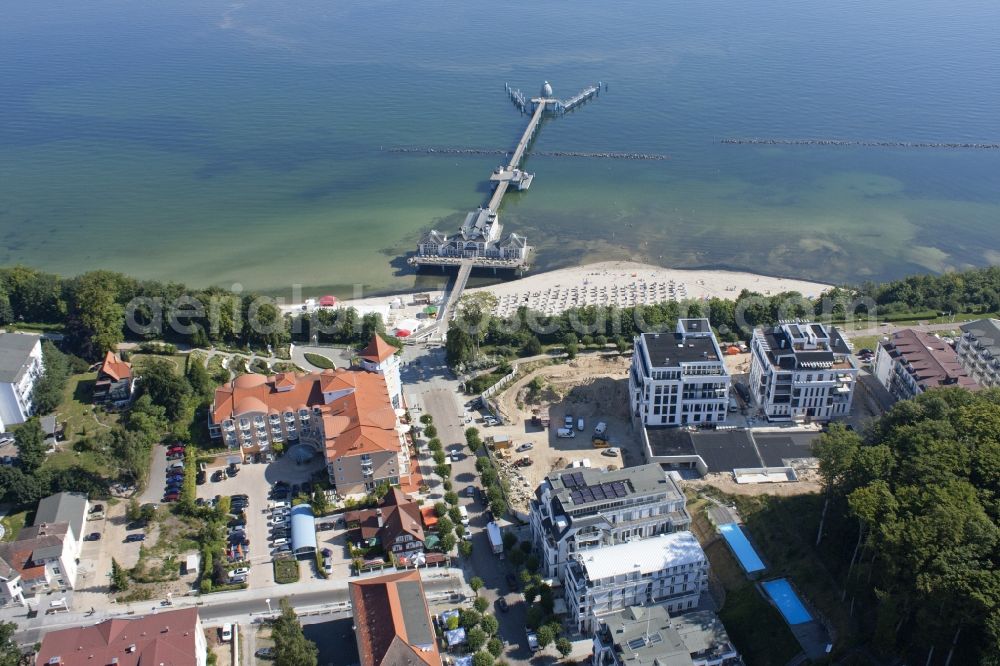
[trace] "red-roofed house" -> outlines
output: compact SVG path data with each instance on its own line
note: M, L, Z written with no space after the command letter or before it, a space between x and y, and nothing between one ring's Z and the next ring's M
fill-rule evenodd
M419 572L413 570L353 581L349 585L359 657L361 666L441 666L442 662L436 644L435 636Z
M380 374L385 378L390 397L394 408L402 408L400 368L400 359L397 348L387 342L376 333L372 340L359 356L360 364L363 370Z
M122 360L118 354L108 351L98 373L97 381L94 386L93 395L96 404L111 403L117 406L125 405L131 400L134 383L134 378L131 364Z
M341 495L363 495L385 481L396 486L410 477L410 463L406 442L383 374L375 371L337 369L303 374L281 373L268 377L255 374L246 374L217 389L213 407L209 414L209 430L212 438L220 438L232 449L242 449L243 455L270 450L272 443L307 444L324 454L330 479Z
M343 519L351 530L348 540L355 541L367 541L381 544L385 550L399 556L411 555L423 551L425 537L420 507L417 503L394 487L379 502L377 508L346 512Z
M172 666L205 666L207 662L207 644L197 608L184 608L139 617L110 619L100 623L46 632L35 660L36 666L94 666L98 665L137 666L153 665Z

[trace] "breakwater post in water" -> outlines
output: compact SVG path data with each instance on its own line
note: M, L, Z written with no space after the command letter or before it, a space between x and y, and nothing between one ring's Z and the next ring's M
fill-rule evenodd
M1000 143L950 142L920 142L826 139L792 139L770 138L727 138L719 142L723 144L740 145L790 145L807 146L862 147L899 148L926 149L959 149L1000 150Z

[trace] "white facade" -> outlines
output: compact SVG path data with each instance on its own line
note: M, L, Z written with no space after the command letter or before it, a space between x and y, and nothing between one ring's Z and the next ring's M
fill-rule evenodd
M0 607L11 605L25 605L22 586L21 576L11 567L6 563L0 563L0 569L4 569L0 576Z
M579 632L591 632L595 627L595 616L634 606L663 605L671 614L692 609L698 605L702 591L708 588L708 561L695 536L685 531L591 550L577 555L574 562L567 567L564 585L566 606Z
M36 382L43 375L43 362L40 336L10 333L0 333L0 432L9 426L24 423L34 412L32 393Z
M971 377L982 387L1000 387L1000 319L983 319L961 325L963 335L956 340L956 350L963 365Z
M644 333L635 338L635 351L629 374L629 392L633 417L644 426L676 426L701 423L723 423L726 418L731 377L725 365L721 350L707 319L680 319L674 334Z
M400 367L401 363L399 354L394 354L379 362L375 362L364 358L360 359L360 366L366 371L381 374L385 379L388 392L394 408L398 409L402 407L402 398L401 394L402 388L400 372Z
M612 471L590 468L563 470L551 473L539 487L530 505L530 521L534 541L540 552L543 577L563 580L567 566L578 553L602 547L688 529L691 519L686 510L684 496L672 478L656 463Z
M853 362L850 348L837 329L820 323L796 322L754 331L751 342L750 388L755 400L770 421L814 420L822 421L849 415L858 371Z

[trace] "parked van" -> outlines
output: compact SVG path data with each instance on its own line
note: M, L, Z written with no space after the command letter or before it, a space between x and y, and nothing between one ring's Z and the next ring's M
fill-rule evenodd
M275 548L286 545L290 542L287 538L277 538L271 543Z
M583 418L579 418L577 421L577 430L581 431L581 433L584 429L585 427L585 422Z
M594 430L594 434L599 436L605 434L608 425L604 422L598 422Z
M570 427L564 427L557 430L557 437L562 438L575 438L575 431Z
M463 525L467 527L469 526L469 516L467 510L465 506L459 506L458 509L460 514L462 526Z
M233 636L233 626L231 623L227 623L222 626L221 635L221 640L224 642L228 642L232 640Z

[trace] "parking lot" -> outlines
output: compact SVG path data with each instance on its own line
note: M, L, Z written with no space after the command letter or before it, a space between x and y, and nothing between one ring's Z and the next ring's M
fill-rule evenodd
M280 480L293 485L310 481L315 473L324 469L325 465L321 456L313 455L305 462L297 462L299 458L297 454L303 447L297 446L270 464L262 463L239 464L237 476L214 482L210 480L216 470L224 468L228 464L229 456L220 456L215 463L208 466L207 475L209 479L204 484L197 486L198 497L208 500L217 496L227 496L245 493L248 497L248 506L245 512L247 522L245 530L249 544L249 560L251 564L248 582L251 588L273 585L274 581L268 520L270 501L268 496L271 486ZM311 574L312 568L301 567L302 576Z

